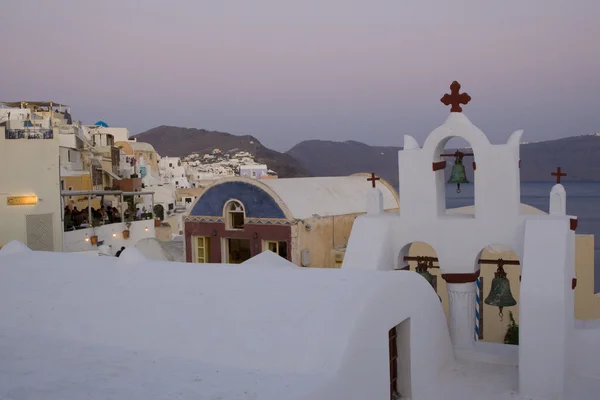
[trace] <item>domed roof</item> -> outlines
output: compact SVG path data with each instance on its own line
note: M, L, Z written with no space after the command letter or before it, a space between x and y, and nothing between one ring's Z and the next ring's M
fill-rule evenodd
M109 127L107 123L101 120L99 121L98 121L94 124L95 126L104 127Z

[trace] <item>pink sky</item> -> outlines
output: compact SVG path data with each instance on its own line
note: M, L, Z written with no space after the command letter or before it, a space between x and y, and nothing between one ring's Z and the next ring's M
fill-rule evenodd
M432 129L443 122L449 110L438 101L453 80L459 80L474 100L464 108L467 115L497 143L505 141L513 130L525 128L525 142L600 132L600 0L507 0L496 2L477 0L303 0L183 0L23 1L9 0L2 6L2 59L0 69L3 82L1 100L53 100L71 104L73 117L89 124L101 119L113 126L126 126L134 134L159 125L185 126L254 135L266 145L283 151L304 139L353 140L382 145L402 145L402 134L409 133L421 142Z

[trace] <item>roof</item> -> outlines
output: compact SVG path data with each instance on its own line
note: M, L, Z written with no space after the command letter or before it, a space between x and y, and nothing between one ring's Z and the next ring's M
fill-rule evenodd
M349 368L368 368L374 357L385 362L388 349L385 334L389 327L407 318L397 314L412 307L401 296L411 298L419 307L410 318L413 329L441 332L445 329L446 321L438 299L426 281L413 272L400 273L298 268L244 268L220 264L207 264L199 268L195 264L148 260L141 257L115 257L95 257L70 253L30 251L17 242L9 242L0 253L0 357L3 361L0 399L11 393L30 393L45 399L126 399L131 400L171 398L175 392L178 398L249 400L333 398L314 394L332 382L342 389L353 384L340 383L340 376L353 376ZM435 354L443 353L443 341L432 335L422 339L411 337L411 345L435 348ZM384 332L380 346L373 346L363 355L364 343ZM437 368L428 361L427 353L421 363L429 372ZM384 367L381 374L384 379L390 373ZM448 338L447 351L452 354Z
M155 191L148 191L128 192L117 190L61 190L61 196L78 196L89 195L94 196L117 195L123 195L127 196L136 195L154 195Z
M118 141L114 143L117 147L121 144L126 144L130 146L133 151L141 151L152 152L156 152L154 148L151 144L145 142L131 141Z
M321 216L363 213L367 211L367 196L372 184L366 181L366 176L360 175L355 176L335 177L287 178L260 180L260 182L275 192L287 207L294 218L305 219L317 215ZM385 210L395 209L399 207L398 197L390 185L380 180L375 185L383 192L383 202Z
M27 106L31 106L50 107L50 106L55 107L68 107L68 105L50 101L14 101L10 102L0 102L0 104L2 104L9 107L20 108L22 103L23 103Z
M105 122L101 120L99 121L97 121L94 125L94 126L105 127L109 127L109 125Z
M520 213L523 215L547 215L547 213L539 209L529 205L521 203L520 206ZM448 213L461 214L475 214L475 209L474 205L469 206L461 207L447 210Z
M112 172L113 171L106 170L108 169L103 168L103 171L108 175L114 179L117 180L121 180L121 177L120 177Z

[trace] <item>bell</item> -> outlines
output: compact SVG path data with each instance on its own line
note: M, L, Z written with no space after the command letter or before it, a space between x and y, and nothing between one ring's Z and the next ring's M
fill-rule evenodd
M419 266L416 267L416 272L428 281L430 285L432 285L433 288L433 276L427 269L427 267Z
M453 166L450 178L447 183L457 183L457 192L460 193L460 184L465 183L469 183L466 176L466 171L462 161L462 157L457 157Z
M499 307L499 314L502 321L503 314L502 311L504 307L508 307L515 306L517 303L512 295L510 287L510 283L504 270L500 264L493 280L492 281L490 293L484 301L487 305Z
M427 280L434 290L435 290L433 283L434 276L428 271L428 266L424 264L420 264L416 267L415 271L420 275ZM441 297L438 295L440 302L442 301Z

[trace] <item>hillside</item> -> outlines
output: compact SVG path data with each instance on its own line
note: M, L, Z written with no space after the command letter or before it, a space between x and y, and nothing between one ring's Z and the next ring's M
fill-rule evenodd
M134 136L138 141L150 143L161 156L173 156L184 157L192 153L211 154L215 148L223 152L249 152L258 163L264 163L281 177L295 177L310 176L312 175L290 155L272 150L262 145L257 139L250 135L238 136L223 132L168 126L160 126Z
M317 140L302 141L286 153L293 157L313 175L318 176L342 176L362 172L373 172L393 184L398 184L398 151L402 148L398 147L371 146L355 141L338 142Z
M262 145L257 139L250 135L238 136L223 132L165 126L161 126L134 136L139 140L152 144L160 155L184 157L194 153L201 154L211 154L215 148L225 153L249 152L257 162L266 164L281 177L324 176L341 176L361 172L373 172L387 180L394 185L398 185L398 169L397 158L400 147L372 146L354 141L339 142L316 140L303 141L285 153L274 151ZM576 181L600 181L600 136L586 135L533 143L521 144L521 177L523 181L549 181L556 179L549 174L559 166L569 175L566 179ZM469 176L473 176L470 163L466 163ZM451 168L447 168L445 173L449 175Z
M395 147L369 146L355 141L337 142L312 140L299 143L286 153L292 156L313 175L347 175L359 172L375 172L394 185L398 184L397 152L401 148ZM521 180L526 181L550 181L556 179L549 174L559 166L568 174L567 179L577 181L600 181L600 136L592 135L587 135L542 142L521 144ZM472 170L467 162L468 176L472 176ZM447 168L446 173L448 177L451 169Z

